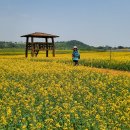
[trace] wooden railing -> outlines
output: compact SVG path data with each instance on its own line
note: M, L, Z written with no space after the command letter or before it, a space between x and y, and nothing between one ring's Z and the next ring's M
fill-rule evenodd
M53 50L54 46L54 44L53 43L41 42L34 42L32 43L30 42L27 44L28 50L31 50L33 46L34 50Z

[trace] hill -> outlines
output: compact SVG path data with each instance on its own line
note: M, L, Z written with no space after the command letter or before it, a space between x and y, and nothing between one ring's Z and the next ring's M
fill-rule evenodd
M96 47L85 44L84 43L77 40L71 40L69 41L59 41L55 42L56 48L58 50L70 50L74 47L72 46L76 46L81 50L90 50L94 51L92 50L101 51L105 51L110 50L110 48L114 51L123 51L121 50L125 51L129 51L130 47L119 46L117 47L112 47L105 45L107 46L100 46ZM20 48L18 49L22 48L25 48L25 43L23 42L18 42L4 41L0 41L0 49L9 48Z
M73 40L69 41L65 41L57 42L55 43L56 47L56 49L61 50L69 50L73 48L73 46L77 46L80 50L92 50L96 48L92 46L90 46L88 45L76 40Z
M72 41L60 41L55 43L56 49L61 50L69 50L73 48L73 46L77 46L80 50L90 50L94 49L94 47L87 45L79 41L75 40L70 40ZM13 42L0 41L0 48L25 48L25 43L21 43Z

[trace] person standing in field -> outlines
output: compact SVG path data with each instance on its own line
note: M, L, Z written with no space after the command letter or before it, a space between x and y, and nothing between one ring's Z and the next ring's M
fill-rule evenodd
M79 54L77 46L74 46L73 48L72 59L74 63L74 66L78 65L78 61L80 58L80 54Z

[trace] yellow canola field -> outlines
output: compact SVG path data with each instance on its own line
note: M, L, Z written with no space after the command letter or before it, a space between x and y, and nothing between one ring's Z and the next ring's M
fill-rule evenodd
M42 58L42 55L38 58L30 58L26 59L22 56L0 56L0 129L19 130L23 129L24 130L92 130L90 129L99 130L126 130L130 129L130 79L129 72L125 72L92 68L80 65L78 66L74 66L70 63L71 64L65 64L65 62L61 62L58 60L71 60L71 57L67 58L65 54L60 54L53 58Z

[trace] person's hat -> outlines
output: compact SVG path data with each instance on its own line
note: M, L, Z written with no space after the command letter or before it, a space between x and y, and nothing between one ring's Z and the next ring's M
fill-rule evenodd
M77 46L72 47L75 49L77 49Z

